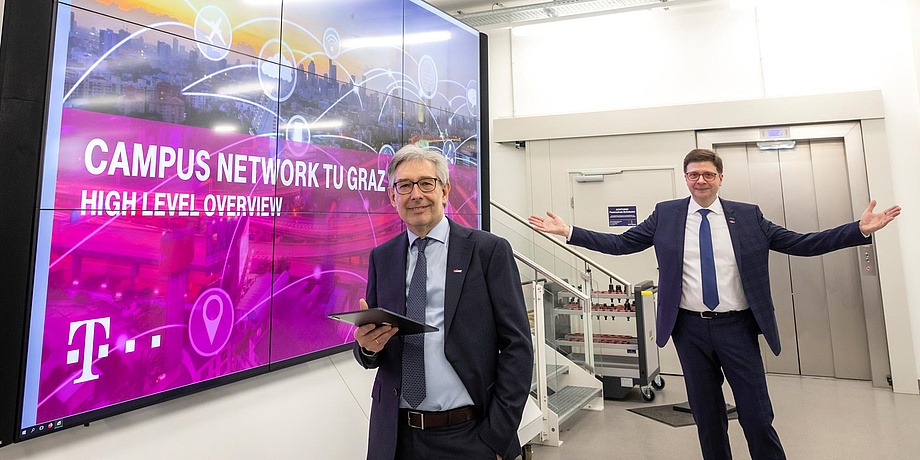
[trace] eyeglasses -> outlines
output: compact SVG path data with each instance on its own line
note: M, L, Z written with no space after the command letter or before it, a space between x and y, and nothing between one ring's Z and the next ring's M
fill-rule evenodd
M695 172L685 173L685 177L690 181L697 181L702 176L707 182L711 182L715 180L718 176L718 174L710 172L700 173Z
M414 187L417 184L420 191L426 193L434 191L437 186L438 178L424 178L417 181L401 180L394 183L393 187L398 194L403 195L407 195L411 194Z

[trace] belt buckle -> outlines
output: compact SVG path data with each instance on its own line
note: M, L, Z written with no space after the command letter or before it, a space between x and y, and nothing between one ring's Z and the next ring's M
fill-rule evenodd
M420 412L416 411L407 411L407 422L409 427L423 430L425 429L424 414ZM419 421L418 425L413 424L413 415L417 416Z
M714 314L710 316L706 316L706 313L708 313L703 311L699 312L701 318L709 320L712 320L715 316ZM708 312L709 313L715 313L713 312Z

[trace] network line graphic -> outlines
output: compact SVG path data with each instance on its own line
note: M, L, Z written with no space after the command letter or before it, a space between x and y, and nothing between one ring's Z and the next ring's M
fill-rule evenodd
M303 25L278 17L251 18L234 26L221 7L210 5L198 9L188 0L186 5L196 13L193 25L172 21L160 22L137 30L117 43L93 62L67 92L64 97L65 103L86 78L117 51L145 33L174 28L192 30L201 57L213 62L223 61L229 55L234 35L252 25L265 22L284 24L289 34L300 33L314 45L314 49L306 50L291 47L288 42L278 38L268 38L258 51L258 64L234 65L215 70L182 87L179 95L221 99L252 105L277 120L276 126L284 129L283 137L298 142L311 142L314 128L324 128L322 121L348 98L354 98L363 111L362 89L377 92L385 97L377 113L377 122L382 122L389 107L407 100L415 103L430 116L438 135L447 138L454 134L450 126L457 115L472 118L478 118L478 82L471 78L465 83L450 79L440 79L438 62L429 54L415 55L409 50L410 46L450 41L452 35L449 31L409 33L403 37L371 37L343 40L335 27L326 27L320 38ZM305 62L315 63L326 57L330 68L344 72L345 79L335 84L345 83L349 88L317 116L295 113L285 116L260 100L265 99L278 106L292 98ZM394 49L401 57L407 71L391 67L375 67L356 73L344 59L351 55L372 52L381 48ZM240 81L251 81L253 71L261 89L257 96L252 90L254 85L242 85L247 88L220 88L208 84L222 75L237 73ZM352 136L326 134L321 138L341 140L361 148L382 153L385 144L374 145ZM447 117L439 117L436 111L445 113ZM330 125L338 128L340 120ZM257 134L276 134L272 131ZM448 87L455 87L448 95Z

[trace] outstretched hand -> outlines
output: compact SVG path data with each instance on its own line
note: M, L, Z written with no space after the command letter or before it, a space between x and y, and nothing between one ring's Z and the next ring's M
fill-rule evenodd
M877 203L876 200L871 200L868 206L862 215L859 221L859 230L865 235L869 235L883 228L901 213L901 207L897 205L891 207L879 213L873 213L874 209Z
M570 230L568 225L558 216L547 210L547 215L549 219L533 215L528 218L528 222L536 229L548 233L559 235L567 238Z

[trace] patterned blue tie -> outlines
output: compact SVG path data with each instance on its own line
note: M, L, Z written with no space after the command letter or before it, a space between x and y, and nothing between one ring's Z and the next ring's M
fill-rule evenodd
M402 386L403 396L412 408L416 408L426 398L426 386L424 356L424 334L404 335ZM406 308L408 318L425 323L425 315L427 304L427 261L424 251L429 239L425 238L417 238L414 243L418 251L416 264L410 284Z
M702 280L702 288L703 302L710 310L714 310L719 304L719 298L714 258L712 238L710 224L708 220L709 209L699 209L702 218L699 231L701 268Z

